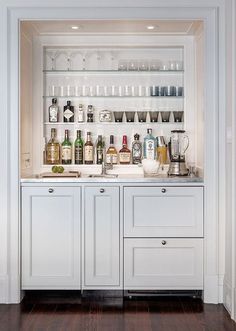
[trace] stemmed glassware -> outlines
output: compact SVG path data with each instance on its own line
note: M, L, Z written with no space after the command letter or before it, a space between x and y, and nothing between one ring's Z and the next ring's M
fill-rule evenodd
M59 52L57 51L47 51L46 54L50 59L51 61L51 69L49 69L53 71L56 70L56 66L55 61L59 54Z

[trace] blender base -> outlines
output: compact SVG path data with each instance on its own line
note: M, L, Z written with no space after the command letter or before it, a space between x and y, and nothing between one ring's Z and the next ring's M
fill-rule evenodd
M168 176L188 176L189 172L189 171L186 167L186 166L185 162L170 162L170 164L168 172Z

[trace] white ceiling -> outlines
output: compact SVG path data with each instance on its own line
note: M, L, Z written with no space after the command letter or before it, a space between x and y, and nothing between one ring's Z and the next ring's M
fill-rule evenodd
M89 34L135 34L180 35L190 35L194 34L201 23L200 21L189 21L167 20L72 20L54 20L52 21L42 20L40 21L27 21L21 22L22 28L34 34L49 35L59 35L64 34L68 35ZM155 28L151 30L147 30L147 26L154 26ZM71 26L78 26L79 30L73 30Z

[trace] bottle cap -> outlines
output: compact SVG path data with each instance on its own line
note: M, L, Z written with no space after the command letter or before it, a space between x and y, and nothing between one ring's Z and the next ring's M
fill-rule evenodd
M71 101L67 101L67 106L70 106L71 105Z
M98 135L98 141L102 141L102 135Z
M148 130L147 128L147 133L150 134L152 134L152 129L150 127Z
M52 101L53 104L57 103L57 98L53 98Z
M125 135L123 135L123 145L127 145L127 136Z
M140 136L140 135L136 133L134 136L135 141L136 140L139 140Z

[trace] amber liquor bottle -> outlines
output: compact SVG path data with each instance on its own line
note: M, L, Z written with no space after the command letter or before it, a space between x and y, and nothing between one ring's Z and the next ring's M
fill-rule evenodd
M127 144L127 137L125 134L123 137L122 146L121 150L119 152L119 156L120 164L130 164L131 160L131 151L128 149Z

